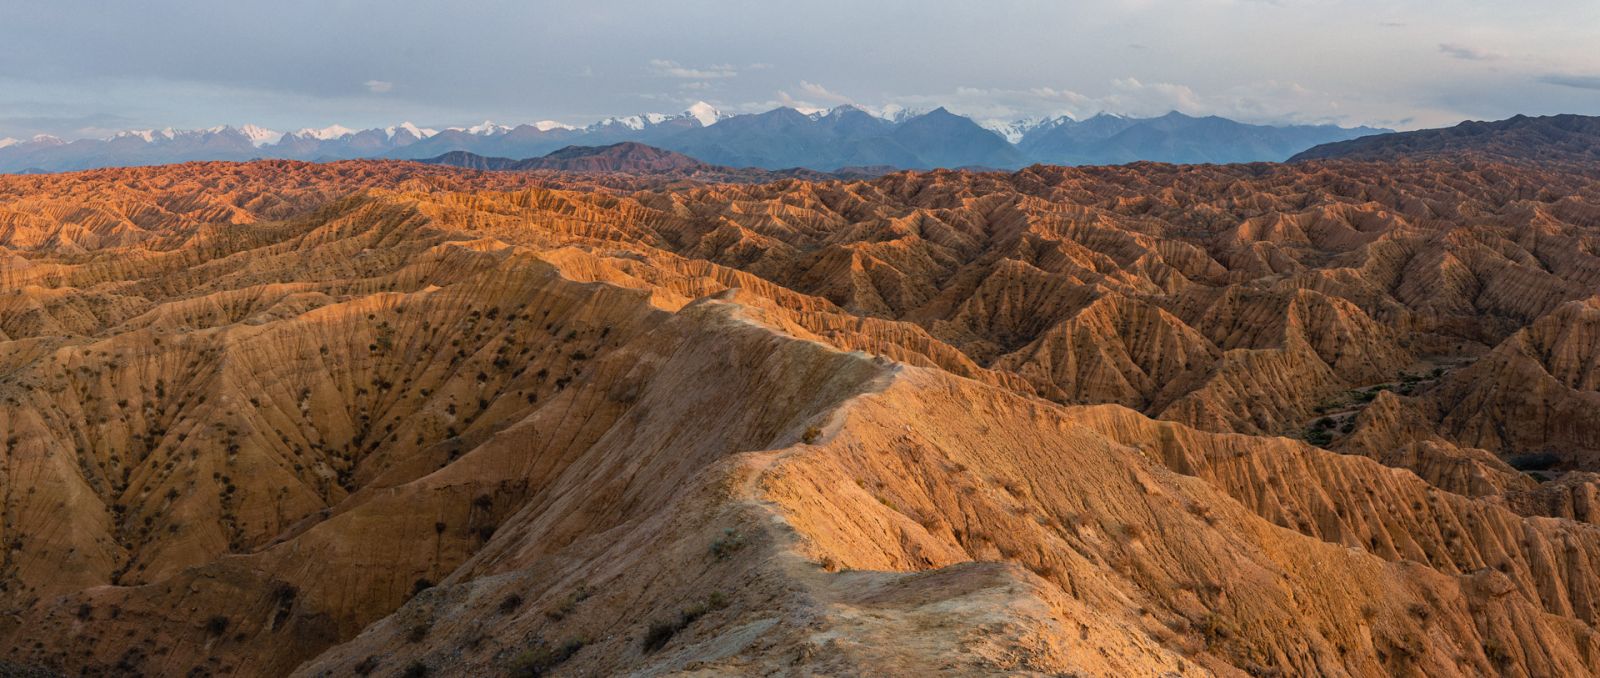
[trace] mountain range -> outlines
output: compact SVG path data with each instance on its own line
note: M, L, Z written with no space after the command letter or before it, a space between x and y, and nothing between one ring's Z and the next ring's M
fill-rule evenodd
M1466 121L1452 127L1379 135L1319 145L1293 156L1292 161L1335 159L1374 161L1415 160L1434 157L1467 155L1504 162L1544 162L1592 164L1600 159L1600 117L1564 114L1532 117L1521 115L1498 121Z
M1069 117L984 124L941 108L918 114L875 115L853 105L809 112L785 107L758 114L727 115L701 102L676 115L650 114L610 118L581 128L550 121L509 126L490 123L438 130L407 124L359 130L336 125L283 133L252 125L215 127L196 130L142 130L122 132L108 138L69 141L52 136L0 140L0 173L58 172L116 166L142 166L202 160L246 160L265 158L323 161L364 158L425 159L460 150L487 157L523 158L543 155L568 146L602 146L635 141L684 154L715 165L771 169L802 168L829 171L843 167L884 166L901 169L976 167L1012 169L1036 163L1074 165L1119 164L1141 160L1180 163L1222 163L1283 160L1313 146L1389 131L1364 127L1250 125L1218 117L1195 117L1176 112L1152 119L1101 114L1081 121Z

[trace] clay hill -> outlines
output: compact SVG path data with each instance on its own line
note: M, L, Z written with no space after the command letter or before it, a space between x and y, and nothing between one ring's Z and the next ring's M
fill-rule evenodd
M570 146L552 152L542 157L519 160L481 156L463 151L454 151L426 161L432 163L473 169L521 171L530 170L551 170L567 172L621 172L625 173L690 172L713 170L712 166L685 155L634 142L624 142L601 147Z
M0 645L6 670L68 675L251 676L601 675L1578 676L1600 671L1600 181L1578 172L1470 158L1389 163L1031 168L1014 173L904 172L868 180L719 183L650 177L483 171L395 161L207 163L0 179Z
M1365 160L1387 160L1468 155L1504 162L1568 163L1593 166L1600 158L1600 117L1565 114L1539 117L1519 116L1494 122L1465 121L1453 127L1376 135L1318 145L1293 156L1292 161L1339 158Z
M598 175L623 175L612 180L637 187L639 177L650 177L656 184L663 180L689 180L724 183L767 182L785 178L819 180L872 178L893 172L894 168L885 166L843 167L832 172L823 172L796 167L784 170L766 170L754 167L738 168L708 164L683 154L633 142L624 142L602 147L569 146L540 157L519 160L499 157L487 157L463 151L454 151L421 161L425 163L486 171L540 172L567 175L563 180L589 184Z

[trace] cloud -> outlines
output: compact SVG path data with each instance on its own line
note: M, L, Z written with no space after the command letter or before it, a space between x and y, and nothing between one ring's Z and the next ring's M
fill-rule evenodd
M1473 61L1490 61L1500 59L1500 54L1468 46L1448 43L1443 43L1438 46L1440 52L1452 58Z
M805 81L801 81L800 86L800 90L807 96L821 101L826 103L841 104L846 104L851 102L850 98L844 95L833 92L822 85Z
M916 111L941 106L983 122L1007 122L1020 119L1066 115L1080 120L1103 112L1151 118L1174 110L1194 116L1216 115L1248 123L1271 124L1350 124L1352 115L1337 97L1290 81L1269 80L1249 82L1217 90L1202 91L1183 83L1143 81L1132 77L1110 79L1105 90L1092 94L1059 87L1003 88L958 87L952 92L895 96L882 103Z
M1212 108L1188 85L1163 82L1144 83L1133 77L1111 80L1113 92L1102 100L1101 105L1107 109L1119 112L1153 115L1175 110L1199 113Z
M1538 78L1538 82L1542 83L1579 89L1600 91L1600 75L1566 75L1552 74Z
M835 92L820 84L802 80L792 93L789 89L777 91L775 100L763 102L747 102L736 106L737 110L752 112L761 112L778 106L793 108L804 113L822 112L840 105L856 105L851 97Z
M0 137L16 136L25 138L39 133L66 136L70 138L104 138L133 126L133 120L114 113L97 113L78 116L0 115L0 130L9 133L0 133Z
M650 68L660 75L668 77L692 80L700 80L730 78L738 75L738 70L734 66L725 64L708 66L699 68L686 67L672 60L653 59L649 61Z
M363 83L365 87L370 93L381 94L390 92L393 88L393 83L388 81L376 80L368 80Z

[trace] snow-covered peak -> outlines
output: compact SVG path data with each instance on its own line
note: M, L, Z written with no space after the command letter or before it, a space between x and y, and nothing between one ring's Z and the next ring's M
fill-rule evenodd
M863 109L869 113L890 122L897 123L922 114L922 111L910 109L898 104L889 103L875 109L867 108Z
M3 148L21 143L21 141L17 139L9 137L0 138L0 148Z
M437 134L437 130L417 127L412 123L408 121L400 124L401 125L387 127L384 131L389 140L393 140L400 132L405 132L419 140L427 138Z
M635 130L643 129L644 125L644 119L640 116L621 116L607 118L593 125L593 127L621 126Z
M304 128L295 132L293 135L304 138L312 138L325 141L336 139L349 135L354 134L355 130L336 124L320 129Z
M127 130L116 133L110 139L137 138L151 144L158 136L170 139L169 130L158 131L148 130Z
M703 101L698 101L686 110L686 115L694 118L699 121L702 126L706 127L710 126L723 119L727 116L710 104Z
M980 126L996 133L1005 138L1008 143L1015 144L1019 143L1025 134L1039 127L1045 119L1039 118L1025 118L1011 121L992 119L979 121Z
M547 132L558 129L563 130L575 130L579 128L552 120L544 120L533 123L533 127L539 131L543 132Z
M463 131L469 134L480 136L486 136L500 134L510 131L511 128L506 126L497 124L488 120L479 124L464 128L449 128L454 130Z
M276 143L285 135L283 133L268 129L252 124L246 124L238 128L238 131L246 137L252 145L257 148Z
M622 116L607 118L590 127L597 129L613 126L621 126L631 130L642 130L648 126L657 125L674 117L658 113L647 113L639 115Z
M1054 128L1074 121L1071 117L1063 115L1055 117L1032 117L1009 121L995 119L980 121L980 125L1003 136L1009 143L1016 144L1020 142L1024 136L1036 131Z

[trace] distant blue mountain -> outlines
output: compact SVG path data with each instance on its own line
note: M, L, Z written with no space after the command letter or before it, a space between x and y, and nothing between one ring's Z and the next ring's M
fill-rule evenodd
M1249 125L1217 117L1192 117L1175 112L1156 118L1141 119L1102 114L1082 121L1065 118L987 126L942 108L887 120L850 105L811 113L783 107L759 114L725 115L703 103L680 114L617 117L579 128L549 122L505 127L488 123L467 128L422 129L408 123L381 129L352 130L340 126L282 134L254 126L125 132L108 139L83 139L70 142L52 137L0 141L0 172L57 171L203 160L279 158L319 161L359 158L425 159L460 151L487 157L534 158L568 146L605 146L627 142L648 144L716 165L770 169L802 168L830 171L845 167L944 168L971 167L1010 169L1032 164L1118 164L1144 160L1179 163L1223 163L1282 160L1318 145L1389 131L1362 127Z

